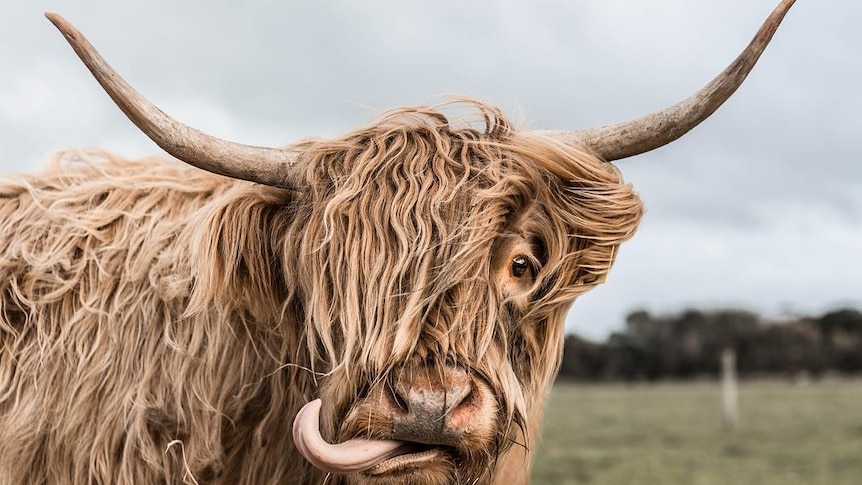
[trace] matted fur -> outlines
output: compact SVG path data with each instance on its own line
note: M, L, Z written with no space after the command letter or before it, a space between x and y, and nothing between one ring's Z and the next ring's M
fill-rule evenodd
M540 135L517 132L495 108L471 101L485 128L455 127L433 108L407 108L388 113L372 124L337 139L299 142L300 168L295 190L276 189L211 175L173 161L151 159L129 162L103 152L62 151L46 174L0 180L0 474L1 484L318 483L326 478L293 449L289 429L298 407L316 397L324 398L324 437L355 433L335 426L361 397L404 365L455 363L488 383L499 405L494 449L472 451L454 479L465 484L493 480L494 466L538 413L561 356L564 314L574 298L604 279L619 245L634 233L642 212L640 201L611 164ZM503 238L515 233L541 246L532 257L542 268L524 295L506 294L493 276L492 262Z

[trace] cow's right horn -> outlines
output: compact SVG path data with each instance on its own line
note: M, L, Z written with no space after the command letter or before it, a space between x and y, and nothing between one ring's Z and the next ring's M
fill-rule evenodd
M231 142L205 134L173 119L143 97L118 75L79 31L61 16L55 13L46 13L46 17L59 29L80 58L103 88L130 120L160 147L173 156L187 163L212 173L278 187L290 187L291 169L297 154L288 150L245 145Z
M601 158L607 161L613 161L644 153L660 147L681 137L707 118L713 113L738 89L760 57L795 0L783 0L767 19L754 38L736 60L712 81L692 96L677 104L665 109L625 123L572 132L555 132L547 133L569 144L588 147Z

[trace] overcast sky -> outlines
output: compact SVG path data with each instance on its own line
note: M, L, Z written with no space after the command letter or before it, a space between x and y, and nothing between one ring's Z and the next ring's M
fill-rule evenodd
M0 172L39 170L53 149L72 146L102 146L131 158L160 152L110 102L42 12L56 10L73 22L132 85L172 115L211 134L250 144L280 146L302 137L335 135L372 119L375 112L405 105L434 103L447 94L467 95L499 105L530 129L576 129L624 121L667 106L693 93L725 67L745 45L779 0L696 0L412 1L276 1L242 2L155 0L138 2L47 0L39 2L0 0ZM649 211L637 236L623 247L607 284L579 299L568 318L568 329L595 339L622 325L626 313L639 308L665 313L687 307L743 307L776 317L862 304L862 36L862 2L847 0L799 0L745 85L721 110L682 140L654 152L617 163L627 180L635 184Z

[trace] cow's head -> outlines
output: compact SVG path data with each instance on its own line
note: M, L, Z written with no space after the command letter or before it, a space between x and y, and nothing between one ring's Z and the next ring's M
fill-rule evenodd
M784 0L740 57L714 81L692 97L668 109L628 123L578 132L518 132L497 109L471 102L484 126L456 126L434 108L413 108L394 111L370 125L335 140L306 140L285 149L244 146L208 136L173 120L134 91L103 60L81 34L59 16L48 14L114 101L152 140L179 159L213 173L263 184L292 194L275 234L265 235L273 247L258 254L265 258L277 257L283 288L262 290L284 299L279 308L292 315L295 362L308 366L308 382L296 388L309 403L295 416L294 441L302 456L321 470L343 474L354 483L475 483L489 478L497 462L510 448L530 446L529 434L560 359L565 312L575 297L604 280L620 243L633 235L643 211L639 200L609 161L646 152L679 138L715 111L739 86L761 54L793 0Z
M336 140L310 141L298 145L309 207L297 208L284 254L298 255L293 272L308 332L308 348L319 352L312 361L324 363L326 377L319 380L319 396L324 406L322 433L328 440L346 444L330 447L320 439L317 413L321 403L312 403L295 422L297 445L318 467L336 472L363 470L366 477L411 476L438 477L440 483L450 483L453 473L467 483L485 475L498 456L515 443L528 445L518 431L529 423L559 363L565 311L573 299L605 278L619 243L633 234L641 215L641 204L628 185L622 184L616 168L587 153L543 135L517 133L497 110L476 104L485 122L483 129L452 126L438 111L424 107L399 110L358 131ZM376 464L394 453L398 458Z

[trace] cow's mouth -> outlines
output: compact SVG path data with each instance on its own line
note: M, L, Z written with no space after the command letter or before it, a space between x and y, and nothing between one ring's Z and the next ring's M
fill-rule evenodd
M427 445L421 443L391 440L354 439L333 445L325 441L319 433L319 415L322 402L318 399L308 403L296 415L293 428L294 443L300 452L311 464L324 471L341 474L361 472L367 475L378 476L412 470L428 464L452 461L452 451L446 447Z
M408 472L428 465L432 463L451 460L451 450L444 447L426 445L419 443L408 443L401 449L405 453L388 459L364 471L365 474L375 476Z

